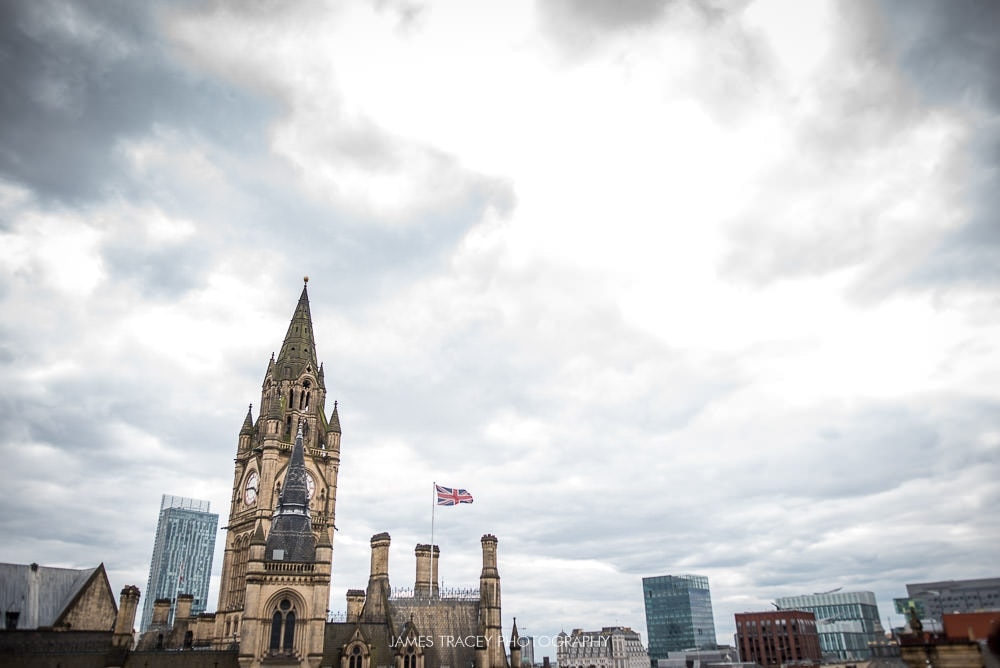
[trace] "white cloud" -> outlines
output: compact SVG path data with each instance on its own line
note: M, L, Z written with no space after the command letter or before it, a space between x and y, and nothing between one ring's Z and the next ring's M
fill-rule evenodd
M270 114L237 116L219 137L162 111L107 141L121 173L85 202L57 202L26 186L1 180L0 363L21 390L0 396L18 417L2 450L27 452L15 474L33 492L53 450L71 454L111 508L133 499L128 536L103 514L59 545L19 524L35 560L106 559L115 585L134 581L148 555L158 493L203 495L224 515L236 431L287 324L302 273L307 275L330 400L339 399L344 433L333 604L367 580L368 534L393 533L393 583L409 585L412 542L428 540L427 487L432 480L470 488L477 500L437 524L450 584L475 586L480 534L499 534L505 611L537 635L618 622L644 631L640 577L686 570L711 576L720 640L728 639L732 612L764 607L776 596L844 586L875 589L884 602L910 580L988 576L997 528L985 510L996 501L997 303L986 286L940 282L918 290L910 280L947 237L965 228L976 204L964 184L977 165L969 150L980 128L961 105L928 106L887 53L876 15L839 4L745 3L705 13L692 3L604 10L520 3L492 7L444 1L421 7L382 3L332 8L302 4L276 15L265 7L170 8L161 14L165 53L195 80L264 99Z

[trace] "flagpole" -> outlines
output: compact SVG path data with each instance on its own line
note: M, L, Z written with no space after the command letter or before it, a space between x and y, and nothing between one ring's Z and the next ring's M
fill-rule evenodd
M432 556L433 555L434 537L434 518L436 506L436 482L432 482L432 511L431 534L431 539L430 543Z

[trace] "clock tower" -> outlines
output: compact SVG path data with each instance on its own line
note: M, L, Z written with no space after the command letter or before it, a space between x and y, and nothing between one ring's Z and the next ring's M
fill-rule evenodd
M326 390L323 367L317 361L307 288L304 284L278 356L272 355L263 379L258 419L254 420L251 406L240 430L235 458L233 488L216 617L217 645L240 642L240 665L256 665L263 652L274 650L261 639L264 622L271 623L272 611L256 608L271 606L284 617L297 612L299 622L279 644L280 653L287 658L298 657L308 666L318 640L320 650L329 592L341 431L336 401L328 418L325 410ZM259 584L273 572L284 585L265 601L259 595ZM274 547L272 534L312 548L289 550ZM312 639L314 625L320 636Z

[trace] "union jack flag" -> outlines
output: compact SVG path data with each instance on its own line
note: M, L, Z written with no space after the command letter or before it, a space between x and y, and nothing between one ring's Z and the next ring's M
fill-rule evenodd
M450 488L435 484L437 496L437 505L442 506L454 506L460 504L469 504L473 503L473 497L466 489L460 489Z

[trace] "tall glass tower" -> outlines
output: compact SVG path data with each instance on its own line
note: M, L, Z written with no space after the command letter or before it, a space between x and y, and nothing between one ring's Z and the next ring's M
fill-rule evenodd
M193 596L192 616L205 611L211 574L211 568L219 516L210 512L210 502L163 494L148 582L145 592L140 631L144 632L151 623L154 601L159 598L168 598L176 601L177 594L189 594Z
M880 620L875 594L869 591L853 592L842 592L838 589L828 592L776 598L775 605L782 610L800 610L814 613L817 620L816 625L821 648L824 658L846 661L867 659L872 655L868 643L884 639L884 632Z
M708 579L704 576L686 574L657 576L643 578L643 587L650 660L665 659L669 652L690 649L716 649L717 643Z

